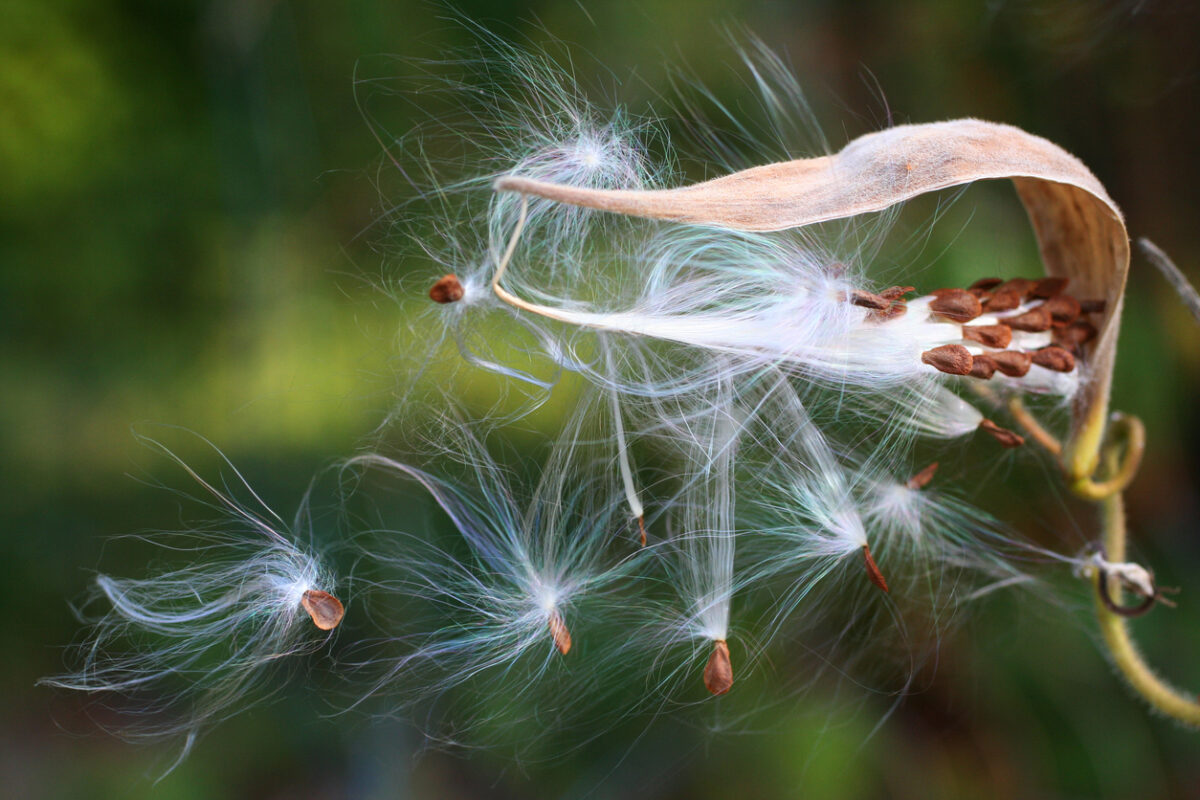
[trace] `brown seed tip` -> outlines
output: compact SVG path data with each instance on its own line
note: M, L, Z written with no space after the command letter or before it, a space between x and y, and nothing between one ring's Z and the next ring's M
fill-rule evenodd
M437 281L431 288L428 296L434 301L441 304L446 304L458 301L464 296L464 290L457 276L453 274L447 274Z
M1044 368L1060 372L1070 372L1074 370L1076 364L1074 356L1067 350L1061 347L1051 345L1033 352L1032 357L1033 363Z
M1057 345L1073 351L1095 338L1097 331L1095 327L1088 322L1081 320L1064 327L1054 329L1052 333L1052 341Z
M921 358L923 363L927 364L942 372L957 375L968 375L971 371L972 357L969 351L961 345L950 344L936 347L922 353Z
M978 297L963 289L946 289L934 292L934 298L929 307L932 312L958 322L966 322L976 318L982 314L982 306Z
M647 543L647 536L643 516L638 516L638 523L640 535L640 546L645 547Z
M981 325L971 326L963 325L962 330L962 338L969 341L975 341L987 347L1001 349L1008 347L1012 340L1012 330L1004 325Z
M733 682L733 675L728 646L725 640L715 640L712 652L705 668L703 677L706 688L714 695L722 695L729 691Z
M864 545L862 549L867 573L869 580L877 587L886 593L891 593L888 585L882 573L872 555L868 545Z
M335 596L320 590L308 589L301 596L300 604L308 614L317 628L326 631L336 628L343 619L345 611L343 604Z
M984 419L978 427L993 437L1005 448L1013 448L1018 447L1024 444L1024 438L1015 432L1002 428L990 420Z
M570 650L572 645L571 637L564 621L558 611L554 609L551 613L548 620L548 625L554 645L564 657Z
M935 461L924 468L911 477L906 483L907 488L914 490L919 490L928 485L933 478L938 468L939 464Z
M978 290L986 292L994 289L1003 283L1003 278L987 277L976 281L968 287L968 291L974 290Z
M850 294L849 301L853 305L878 311L886 309L891 305L891 298L887 298L880 295L860 290L852 290Z
M911 286L894 286L886 289L879 293L879 296L889 300L893 300L902 298L906 295L915 291L915 287Z
M988 380L992 378L997 369L997 362L987 355L978 355L973 358L970 376L976 378L984 380Z

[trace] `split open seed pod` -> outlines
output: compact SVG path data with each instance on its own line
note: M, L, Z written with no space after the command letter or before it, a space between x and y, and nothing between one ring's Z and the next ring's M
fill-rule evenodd
M656 190L597 190L508 176L497 179L494 188L619 214L745 231L774 231L881 211L922 194L989 179L1011 179L1031 219L1047 276L1068 279L1076 296L1104 300L1104 310L1098 316L1098 334L1083 349L1092 376L1076 395L1071 435L1063 454L1064 466L1071 480L1088 479L1096 469L1103 439L1124 289L1130 260L1129 240L1121 213L1095 176L1075 157L1047 140L1011 126L969 119L901 126L856 138L837 154L760 166L690 186Z

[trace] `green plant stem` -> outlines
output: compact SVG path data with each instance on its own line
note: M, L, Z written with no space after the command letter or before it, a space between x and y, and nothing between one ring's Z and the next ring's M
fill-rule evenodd
M1104 579L1097 569L1095 580L1096 593L1095 602L1100 629L1111 659L1134 691L1138 694L1154 709L1189 726L1200 727L1200 703L1195 696L1190 696L1164 682L1145 661L1131 637L1128 620L1111 612L1100 599L1099 581ZM1106 560L1115 563L1126 560L1126 524L1123 494L1117 491L1102 500L1100 504L1103 520L1103 540ZM1109 588L1112 600L1121 603L1121 590L1118 581L1112 580Z

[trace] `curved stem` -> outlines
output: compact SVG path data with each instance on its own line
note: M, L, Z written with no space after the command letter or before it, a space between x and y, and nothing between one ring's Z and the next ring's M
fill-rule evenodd
M1077 495L1090 500L1102 501L1124 491L1135 477L1140 466L1144 452L1146 439L1144 425L1138 417L1126 415L1114 415L1114 427L1124 431L1125 447L1124 457L1119 464L1109 470L1111 477L1099 482L1090 475L1076 477L1071 482L1071 488ZM1109 448L1116 447L1120 441L1114 441Z
M1062 443L1048 431L1040 423L1026 407L1018 394L1009 399L1008 405L1010 413L1027 434L1052 455L1059 456L1062 452Z
M1154 709L1187 725L1200 727L1200 703L1195 696L1190 696L1164 682L1145 661L1131 637L1128 620L1110 611L1102 600L1099 581L1106 579L1098 569L1096 575L1096 611L1101 632L1113 663L1120 671L1131 687ZM1103 540L1106 558L1114 562L1124 561L1126 557L1126 528L1123 495L1117 490L1101 502L1104 529ZM1121 587L1113 580L1108 587L1110 598L1120 603Z

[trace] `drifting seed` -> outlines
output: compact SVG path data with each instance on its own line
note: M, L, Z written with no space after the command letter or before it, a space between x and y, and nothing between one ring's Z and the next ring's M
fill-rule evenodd
M1061 293L1069 283L1069 279L1058 277L1048 277L1036 281L1027 293L1029 297L1039 299L1047 299L1055 297Z
M987 347L1001 349L1008 347L1012 340L1012 330L1006 325L990 325L962 326L962 339L977 342Z
M983 310L979 298L964 289L944 289L933 292L934 298L929 307L932 312L958 322L967 322L981 315Z
M1021 293L1011 290L998 289L989 296L984 304L984 308L990 313L1004 312L1018 308L1021 303Z
M867 573L869 580L877 587L886 593L890 593L888 585L882 573L876 563L871 553L868 545L864 545L862 549Z
M714 695L721 695L729 691L733 682L733 675L728 646L725 640L715 640L712 652L705 668L703 677L706 688Z
M1051 329L1053 320L1051 314L1043 305L1032 309L1024 313L1011 317L1004 318L1001 322L1013 329L1028 332L1041 332Z
M1022 378L1028 373L1033 360L1032 355L1025 352L1010 350L1006 350L990 354L998 370L1008 377Z
M1051 345L1032 352L1033 363L1044 368L1059 372L1071 372L1075 367L1075 357L1067 350L1058 346Z
M978 425L979 429L984 431L993 437L1005 448L1013 448L1018 447L1024 444L1024 438L1015 432L1003 428L989 420L985 419Z
M336 628L342 620L345 612L343 604L334 596L321 590L310 589L303 592L300 601L301 605L308 614L317 628L326 631Z
M920 490L930 483L934 476L938 468L939 464L935 461L924 468L911 477L906 483L907 488L913 490Z
M464 296L464 290L457 276L453 274L447 274L436 282L429 291L429 297L434 301L441 304L446 304L458 301Z
M638 516L638 523L640 535L640 546L645 547L647 543L647 536L644 524L644 516Z
M929 365L942 372L955 375L966 375L970 373L972 364L972 357L968 350L961 345L950 344L933 348L921 354L922 362Z
M987 380L992 378L997 369L997 364L990 356L985 355L974 356L970 373L970 376L978 379Z
M550 614L548 621L548 625L554 645L564 657L570 650L572 645L571 637L564 621L558 611L554 610Z
M1097 334L1096 328L1087 321L1078 321L1065 327L1055 328L1052 332L1052 343L1070 350L1075 350L1093 339Z
M1081 305L1079 301L1068 295L1058 295L1047 300L1041 306L1051 314L1052 322L1055 327L1062 327L1073 323L1079 316L1081 312Z
M1103 313L1105 310L1107 305L1106 300L1101 299L1097 300L1085 300L1081 301L1081 309L1082 313Z

